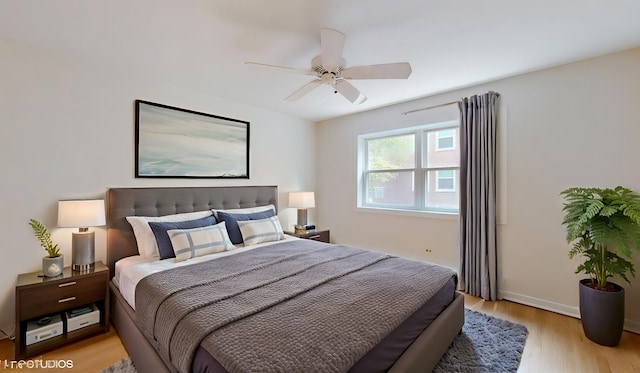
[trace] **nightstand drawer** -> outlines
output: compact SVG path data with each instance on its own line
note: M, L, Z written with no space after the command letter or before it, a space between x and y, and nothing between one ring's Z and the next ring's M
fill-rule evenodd
M20 313L19 317L22 321L42 315L42 310L47 310L48 313L53 313L94 302L106 298L106 272L90 276L85 276L81 278L75 278L44 285L21 290L20 295Z

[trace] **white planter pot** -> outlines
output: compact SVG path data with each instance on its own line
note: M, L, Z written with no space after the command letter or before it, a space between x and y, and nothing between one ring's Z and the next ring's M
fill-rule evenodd
M63 270L64 266L64 259L63 255L56 257L49 257L47 256L43 257L42 268L44 276L49 277L55 277L61 274Z

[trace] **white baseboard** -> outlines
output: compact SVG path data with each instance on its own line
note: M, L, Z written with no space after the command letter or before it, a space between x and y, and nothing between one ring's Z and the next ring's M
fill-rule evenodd
M580 318L579 308L570 306L564 304L553 302L546 300L516 293L502 291L500 294L501 298L507 300L541 309L557 313L576 318Z
M498 293L500 298L506 300L553 312L580 319L579 308L538 298L528 296L516 293L502 291ZM626 319L624 325L624 329L633 333L640 334L640 322L630 320Z
M625 319L624 329L631 332L638 334L640 334L640 322Z

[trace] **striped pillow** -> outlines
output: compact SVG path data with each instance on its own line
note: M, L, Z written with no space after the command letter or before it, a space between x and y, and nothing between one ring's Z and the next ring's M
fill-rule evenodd
M215 225L197 228L168 230L167 233L171 241L175 255L177 261L183 261L192 258L235 249L235 247L230 240L227 232L225 223L223 222Z
M266 219L239 221L237 223L241 232L243 239L245 245L251 245L263 242L275 241L285 239L284 234L277 216L274 216Z

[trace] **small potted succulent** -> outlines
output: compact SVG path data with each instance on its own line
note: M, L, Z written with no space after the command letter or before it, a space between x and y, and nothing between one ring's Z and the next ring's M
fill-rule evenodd
M589 277L580 281L579 287L581 320L586 337L601 345L613 346L618 344L622 333L624 321L624 288L609 279L616 277L630 284L629 277L636 276L632 258L634 251L640 251L640 196L626 188L619 186L614 189L592 188L569 188L560 193L565 200L563 209L565 216L562 223L567 228L566 241L574 245L569 252L569 257L581 256L584 260L577 269L576 273L582 272Z
M60 252L57 244L53 244L49 230L40 222L34 219L30 219L29 224L32 228L36 237L40 242L41 246L45 249L48 255L43 258L42 267L44 276L49 277L56 277L62 273L64 265L64 260L63 256Z

